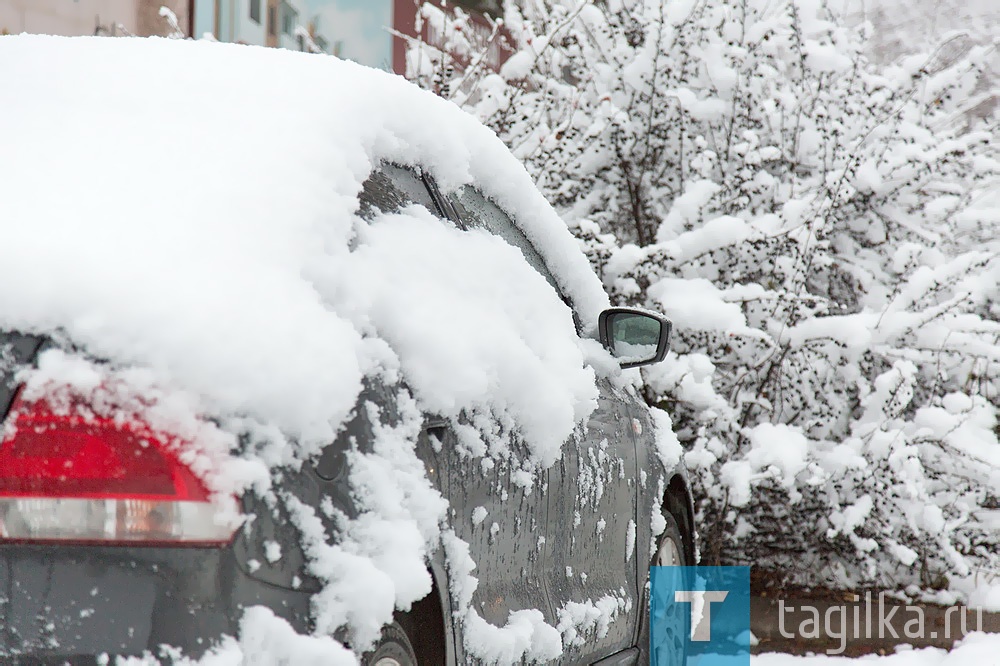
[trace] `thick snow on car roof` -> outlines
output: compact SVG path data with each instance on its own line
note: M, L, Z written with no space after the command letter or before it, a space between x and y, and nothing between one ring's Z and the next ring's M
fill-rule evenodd
M349 410L360 376L378 356L358 354L371 315L329 282L333 266L345 264L361 185L378 160L415 163L431 170L446 190L473 181L515 216L544 255L586 324L593 322L607 299L569 232L533 187L528 175L492 134L455 106L394 76L333 58L236 45L155 40L19 36L0 39L0 114L6 129L0 169L0 325L33 330L61 329L98 353L120 360L163 365L192 388L213 393L225 406L278 416L283 426L326 429L332 403ZM315 382L315 368L323 368L338 381ZM416 254L434 247L416 238L408 248ZM293 384L308 375L309 396ZM269 375L267 386L253 379Z
M429 167L446 191L473 180L513 214L545 256L562 287L588 322L607 304L601 287L562 222L532 186L529 175L493 134L456 106L393 75L335 58L318 58L283 50L189 41L11 36L0 43L3 114L8 131L4 144L5 208L39 222L71 212L74 219L86 219L96 235L101 232L101 219L134 221L133 212L154 223L180 215L216 229L236 221L250 238L277 235L273 228L290 229L284 243L294 243L298 231L318 221L338 233L356 206L356 195L375 158Z

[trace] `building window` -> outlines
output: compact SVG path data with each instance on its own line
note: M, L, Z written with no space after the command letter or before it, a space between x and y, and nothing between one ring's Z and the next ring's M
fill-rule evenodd
M287 4L282 4L282 33L289 36L293 34L295 26L297 22L297 12L292 7Z
M256 23L260 25L261 19L261 0L249 0L249 11L250 19Z
M277 36L277 7L272 5L268 7L268 22L267 29L270 36Z

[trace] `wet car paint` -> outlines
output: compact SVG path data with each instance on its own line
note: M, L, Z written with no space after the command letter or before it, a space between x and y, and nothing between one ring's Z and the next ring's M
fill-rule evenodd
M354 415L337 438L309 466L282 470L274 483L279 492L269 500L249 494L242 499L244 510L251 518L225 548L104 547L0 544L0 660L26 656L57 660L81 655L157 653L164 643L196 657L225 635L236 636L243 609L256 604L267 606L301 632L312 631L308 604L321 583L310 575L299 532L280 499L285 492L317 510L331 539L336 539L336 521L319 507L325 502L349 517L358 515L348 480L347 449L370 451L373 436L366 403L374 404L384 424L396 421L395 388L367 382ZM511 462L492 461L492 466L463 452L449 423L429 414L416 448L432 483L449 501L449 525L470 547L479 583L471 605L488 622L503 627L512 611L539 608L551 626L559 625L561 608L612 594L621 597L630 610L617 614L605 637L588 636L585 645L567 647L567 663L589 663L608 658L628 662L639 637L643 609L642 592L648 570L652 512L664 502L660 487L678 495L670 500L683 528L693 537L689 500L681 469L664 470L655 450L654 430L647 407L633 390L613 387L607 380L599 380L600 400L586 427L565 446L562 459L527 485ZM0 404L6 412L15 388L13 372L32 361L44 342L40 337L0 332L1 365ZM443 552L439 548L429 564L438 593L428 600L443 619L453 617ZM467 663L457 622L434 632L449 663ZM515 437L509 443L517 458L524 460L529 454ZM266 556L269 543L279 545L281 556L273 561ZM452 216L456 211L439 206L438 214ZM475 521L473 511L485 509L486 517Z

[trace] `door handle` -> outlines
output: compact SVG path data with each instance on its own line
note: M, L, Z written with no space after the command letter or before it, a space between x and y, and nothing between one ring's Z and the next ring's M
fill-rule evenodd
M441 417L429 417L425 419L422 429L425 432L429 435L443 441L449 427L449 422L445 419Z

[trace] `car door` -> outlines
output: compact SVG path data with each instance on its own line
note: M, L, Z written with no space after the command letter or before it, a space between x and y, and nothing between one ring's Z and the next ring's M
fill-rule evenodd
M552 536L552 579L550 593L563 626L572 627L568 634L564 631L564 648L570 660L585 659L592 661L631 647L634 642L635 616L640 606L636 574L636 558L648 559L644 552L638 552L636 537L636 452L632 430L634 424L624 395L606 379L598 379L600 394L597 407L583 430L565 447L563 457L550 472L549 512L556 529Z
M547 623L556 624L543 581L543 568L548 547L545 537L548 519L546 499L541 488L548 484L546 472L529 485L513 480L519 470L500 460L471 454L459 441L455 431L447 421L434 415L425 415L425 434L432 448L417 452L428 466L428 473L449 501L448 528L469 546L469 554L476 565L471 574L479 581L471 597L471 607L483 620L497 627L505 627L512 611L540 609ZM431 177L412 169L386 163L367 180L361 195L362 216L372 220L378 211L393 212L412 203L422 205L448 225L445 216L461 226L465 225L434 186ZM520 443L512 440L508 443L515 455L524 458L528 455ZM448 558L460 557L460 553L449 552L458 542L446 536L445 551ZM453 598L457 611L464 612L460 598ZM462 316L458 313L438 312L437 317ZM453 597L461 597L463 591L456 591ZM462 647L461 636L455 643ZM443 318L440 325L448 326Z
M563 633L565 662L591 661L633 646L634 616L638 606L635 542L636 530L636 451L631 429L633 424L623 392L614 388L608 379L598 379L600 394L598 405L588 422L564 447L562 458L548 472L547 504L549 528L545 535L544 564L545 580L557 625ZM526 260L559 292L558 285L538 251L505 212L474 187L463 187L448 197L466 226L486 229L522 250Z
M336 514L340 511L354 518L355 510L347 477L347 452L351 440L364 452L369 451L373 437L371 424L363 409L369 401L380 408L383 422L391 424L397 417L394 387L383 385L378 379L366 378L354 414L335 441L331 442L314 461L314 465L284 471L280 490L290 493L303 503L314 508L330 534L337 533ZM277 587L314 592L320 590L320 582L307 572L307 558L302 546L302 535L282 502L274 506L252 492L242 497L244 512L255 517L252 530L241 530L234 542L234 551L241 567L248 576ZM365 182L360 196L361 216L370 220L379 212L393 212L412 204L423 206L439 218L445 219L417 171L386 163ZM417 441L417 454L425 464L428 477L439 491L447 497L446 480L441 473L443 453L430 444L429 432L425 431ZM323 510L324 505L332 507L337 511Z

